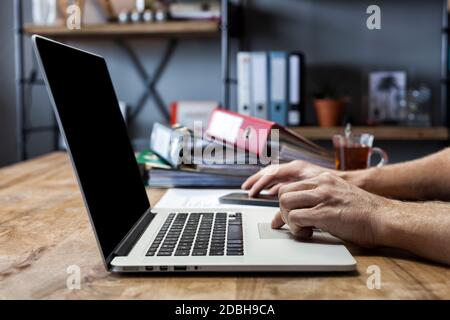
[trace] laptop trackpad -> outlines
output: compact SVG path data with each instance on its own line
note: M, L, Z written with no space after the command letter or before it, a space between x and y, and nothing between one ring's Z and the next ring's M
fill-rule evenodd
M260 239L264 240L269 239L292 239L292 237L287 227L285 226L280 229L272 229L271 224L269 223L258 223L258 227Z
M269 223L258 223L259 236L261 240L280 239L295 239L290 232L287 226L284 226L280 229L272 229L271 224ZM314 243L329 244L342 244L342 242L338 239L329 234L318 229L314 229L314 234L312 238L308 240L303 240L302 242Z

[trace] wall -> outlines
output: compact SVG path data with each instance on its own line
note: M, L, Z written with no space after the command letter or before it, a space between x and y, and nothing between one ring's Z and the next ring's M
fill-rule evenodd
M366 120L368 75L372 71L407 71L408 84L413 86L423 82L433 89L434 119L435 124L442 124L438 111L440 107L441 51L441 35L443 2L438 0L429 1L413 0L383 0L379 1L363 0L290 0L276 1L277 5L271 0L249 0L252 8L247 15L247 30L250 35L249 46L256 50L298 50L305 53L308 66L308 93L310 98L322 85L331 85L337 88L339 92L350 96L353 102L348 110L349 117L358 123L362 123ZM366 26L366 10L370 4L378 4L381 9L381 30L369 30ZM307 114L309 123L316 122L310 100Z
M353 105L348 114L356 120L364 118L364 96L360 94L367 86L365 78L368 71L381 68L408 69L414 82L426 81L433 87L434 92L438 91L440 56L440 1L398 0L377 1L387 8L383 12L383 30L370 33L365 27L365 9L371 1L333 0L248 0L251 9L247 12L248 46L255 50L285 50L302 49L307 55L309 63L310 84L326 77L343 84L342 89L348 91L353 98ZM198 100L220 100L220 39L203 40L183 40L161 81L159 87L166 102L185 99ZM0 1L0 37L2 41L0 65L0 166L16 161L15 141L13 29L13 0ZM121 49L108 40L95 41L90 40L69 43L106 56L116 90L120 99L135 104L143 88L137 74ZM45 90L41 87L33 89L31 114L34 125L46 125L52 122L52 116ZM163 120L151 101L131 129L131 137L147 140L153 123ZM149 71L153 69L164 45L162 40L142 40L131 41L131 45L136 48ZM401 144L401 149L394 144L386 146L395 154L394 159L404 160L436 150L443 145L432 143L420 143L419 149L416 143ZM28 144L31 156L42 154L52 149L52 137L48 134L38 134L32 136ZM309 107L308 120L311 124L315 121L313 110ZM309 93L313 92L314 86L309 86ZM439 103L437 93L434 102ZM27 19L31 11L27 8ZM28 68L32 61L29 57Z
M12 163L16 160L17 151L16 151L15 128L15 88L14 79L15 75L14 66L14 59L13 55L14 51L13 30L12 1L1 1L0 6L0 39L2 43L0 46L0 166Z

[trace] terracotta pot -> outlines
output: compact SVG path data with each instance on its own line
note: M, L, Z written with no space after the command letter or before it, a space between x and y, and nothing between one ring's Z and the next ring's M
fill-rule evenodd
M332 127L340 125L345 104L342 100L326 99L316 99L314 102L315 107L318 120L320 127Z

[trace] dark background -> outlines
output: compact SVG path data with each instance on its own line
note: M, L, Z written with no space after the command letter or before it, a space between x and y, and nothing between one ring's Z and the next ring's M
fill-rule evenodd
M247 36L245 43L250 50L300 50L305 52L308 66L308 93L310 97L323 84L335 85L339 92L351 96L351 105L347 110L348 116L358 123L365 122L367 111L367 81L369 72L377 70L407 70L409 86L425 82L433 91L433 120L435 124L442 124L443 120L438 111L440 107L442 0L384 0L380 1L352 0L248 0L246 15ZM166 103L176 100L220 100L221 95L220 52L220 39L203 39L199 40L183 40L159 85ZM13 0L0 1L0 166L17 161L16 143L14 65ZM136 102L142 89L138 76L121 50L108 40L85 40L70 43L98 53L106 57L119 98L132 104ZM380 145L387 149L394 161L410 159L435 151L444 145L436 142L385 142ZM30 111L33 125L45 125L51 123L52 117L46 91L41 87L37 87L28 95L34 100ZM146 144L154 122L163 120L151 101L131 129L131 136ZM160 55L164 41L143 39L131 41L132 46L138 49L139 56L143 58L149 70L153 68L156 60ZM52 136L48 132L31 135L28 147L31 157L52 151ZM366 9L371 4L378 4L382 10L382 30L371 31L366 28ZM313 125L316 121L312 105L309 100L307 111L307 122ZM27 18L30 22L30 2L26 1ZM30 53L27 64L32 62Z

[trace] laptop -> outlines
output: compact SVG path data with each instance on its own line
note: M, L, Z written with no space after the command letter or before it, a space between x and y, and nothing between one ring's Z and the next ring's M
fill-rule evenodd
M51 99L61 132L65 140L104 263L108 271L116 273L175 272L251 272L350 271L355 269L356 262L341 242L325 233L317 231L311 241L301 242L292 238L287 230L271 230L270 223L275 210L266 208L218 209L152 209L127 132L126 124L123 118L105 60L100 56L38 36L32 36L33 46Z

